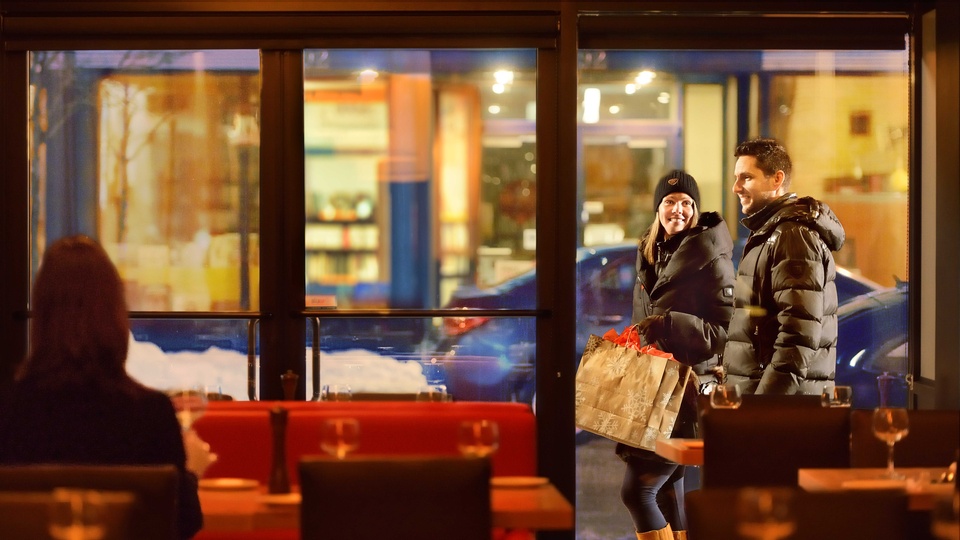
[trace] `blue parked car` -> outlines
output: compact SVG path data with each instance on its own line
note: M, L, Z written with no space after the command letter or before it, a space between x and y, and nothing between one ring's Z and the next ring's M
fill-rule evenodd
M889 289L839 268L836 282L840 306L838 358L836 380L838 385L847 384L854 386L855 407L874 407L878 400L876 376L885 371L902 373L906 371L906 356L899 362L896 355L906 350L907 290L905 284ZM611 328L621 330L630 322L632 313L632 293L635 280L636 243L583 248L578 250L577 331L576 342L578 351L582 351L590 334L602 335ZM436 350L451 351L456 355L499 358L504 367L514 365L529 373L529 366L535 365L535 322L531 319L508 319L464 317L445 319L444 334ZM532 309L536 308L536 274L533 270L488 289L464 288L456 291L446 308L495 309L499 308ZM533 397L533 381L531 377L524 381L525 388L512 394ZM504 378L511 377L511 384L516 386L518 378L505 369ZM735 261L739 261L739 253L734 253Z

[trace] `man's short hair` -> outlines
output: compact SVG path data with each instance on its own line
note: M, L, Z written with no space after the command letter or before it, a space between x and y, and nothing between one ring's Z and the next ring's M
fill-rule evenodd
M734 157L751 156L755 158L757 167L767 176L772 176L779 170L784 172L783 186L786 190L790 186L792 169L792 162L784 146L774 138L756 138L740 143L736 148Z

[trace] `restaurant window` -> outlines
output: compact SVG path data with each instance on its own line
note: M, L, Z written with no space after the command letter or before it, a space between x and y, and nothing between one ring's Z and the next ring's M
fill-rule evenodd
M202 383L239 399L258 398L259 374L260 58L259 51L37 51L30 54L31 252L34 272L47 242L68 234L85 233L101 241L122 274L131 313L132 345L127 368L137 378L156 388ZM536 50L304 50L304 304L308 310L427 310L451 307L525 310L535 307L536 211ZM306 398L317 398L323 385L346 382L358 393L412 392L446 385L453 398L533 401L534 321L532 317L435 317L427 316L305 318ZM380 359L409 373L420 369L413 382L375 369ZM501 296L494 287L509 287L514 293Z
M419 392L421 388L446 389L451 400L533 401L535 321L532 317L413 317L407 316L337 317L337 310L534 309L536 302L536 50L488 50L306 49L303 54L304 96L305 305L307 309L308 396L319 394L321 386L346 385L357 394ZM378 375L376 365L410 377Z
M731 191L736 143L759 135L779 138L793 159L793 191L822 200L836 213L847 233L844 247L834 255L841 274L836 277L841 306L836 383L854 386L855 407L871 408L879 402L877 376L885 372L903 381L909 370L907 356L909 131L910 79L907 50L621 50L585 49L580 51L578 114L581 188L580 245L584 260L608 269L593 271L581 262L577 288L609 287L620 264L632 275L638 240L655 217L652 195L657 180L670 169L684 168L698 180L703 210L721 212L735 241L734 261L737 265L747 231L740 225L740 204ZM578 497L578 533L593 538L618 538L633 525L617 496L623 465L612 459L613 442L583 432L578 437L578 493L603 495ZM630 322L633 280L623 279L619 296L608 293L602 299L618 298L619 306L578 296L578 331L601 334L612 327L621 330ZM901 384L893 400L906 406L906 387Z
M252 320L241 315L259 310L259 52L254 50L133 50L125 51L32 51L29 56L30 249L33 276L47 244L58 238L81 232L101 242L122 275L131 316L132 339L127 370L145 384L161 388L203 382L243 398L246 394L246 357ZM241 313L239 317L210 318L217 312Z

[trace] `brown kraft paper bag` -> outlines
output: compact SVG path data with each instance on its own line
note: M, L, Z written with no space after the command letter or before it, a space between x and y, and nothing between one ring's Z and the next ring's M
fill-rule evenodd
M677 418L686 385L692 372L691 368L673 359L672 355L647 346L639 350L618 344L595 335L591 335L584 350L576 376L576 427L628 445L653 451L658 437L669 438Z

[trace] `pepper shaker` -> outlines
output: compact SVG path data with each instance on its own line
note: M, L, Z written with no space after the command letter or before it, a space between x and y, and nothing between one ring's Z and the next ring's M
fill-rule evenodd
M288 411L282 407L276 407L269 411L273 442L273 453L271 470L269 480L269 493L273 494L290 493L290 485L286 459L286 431Z

